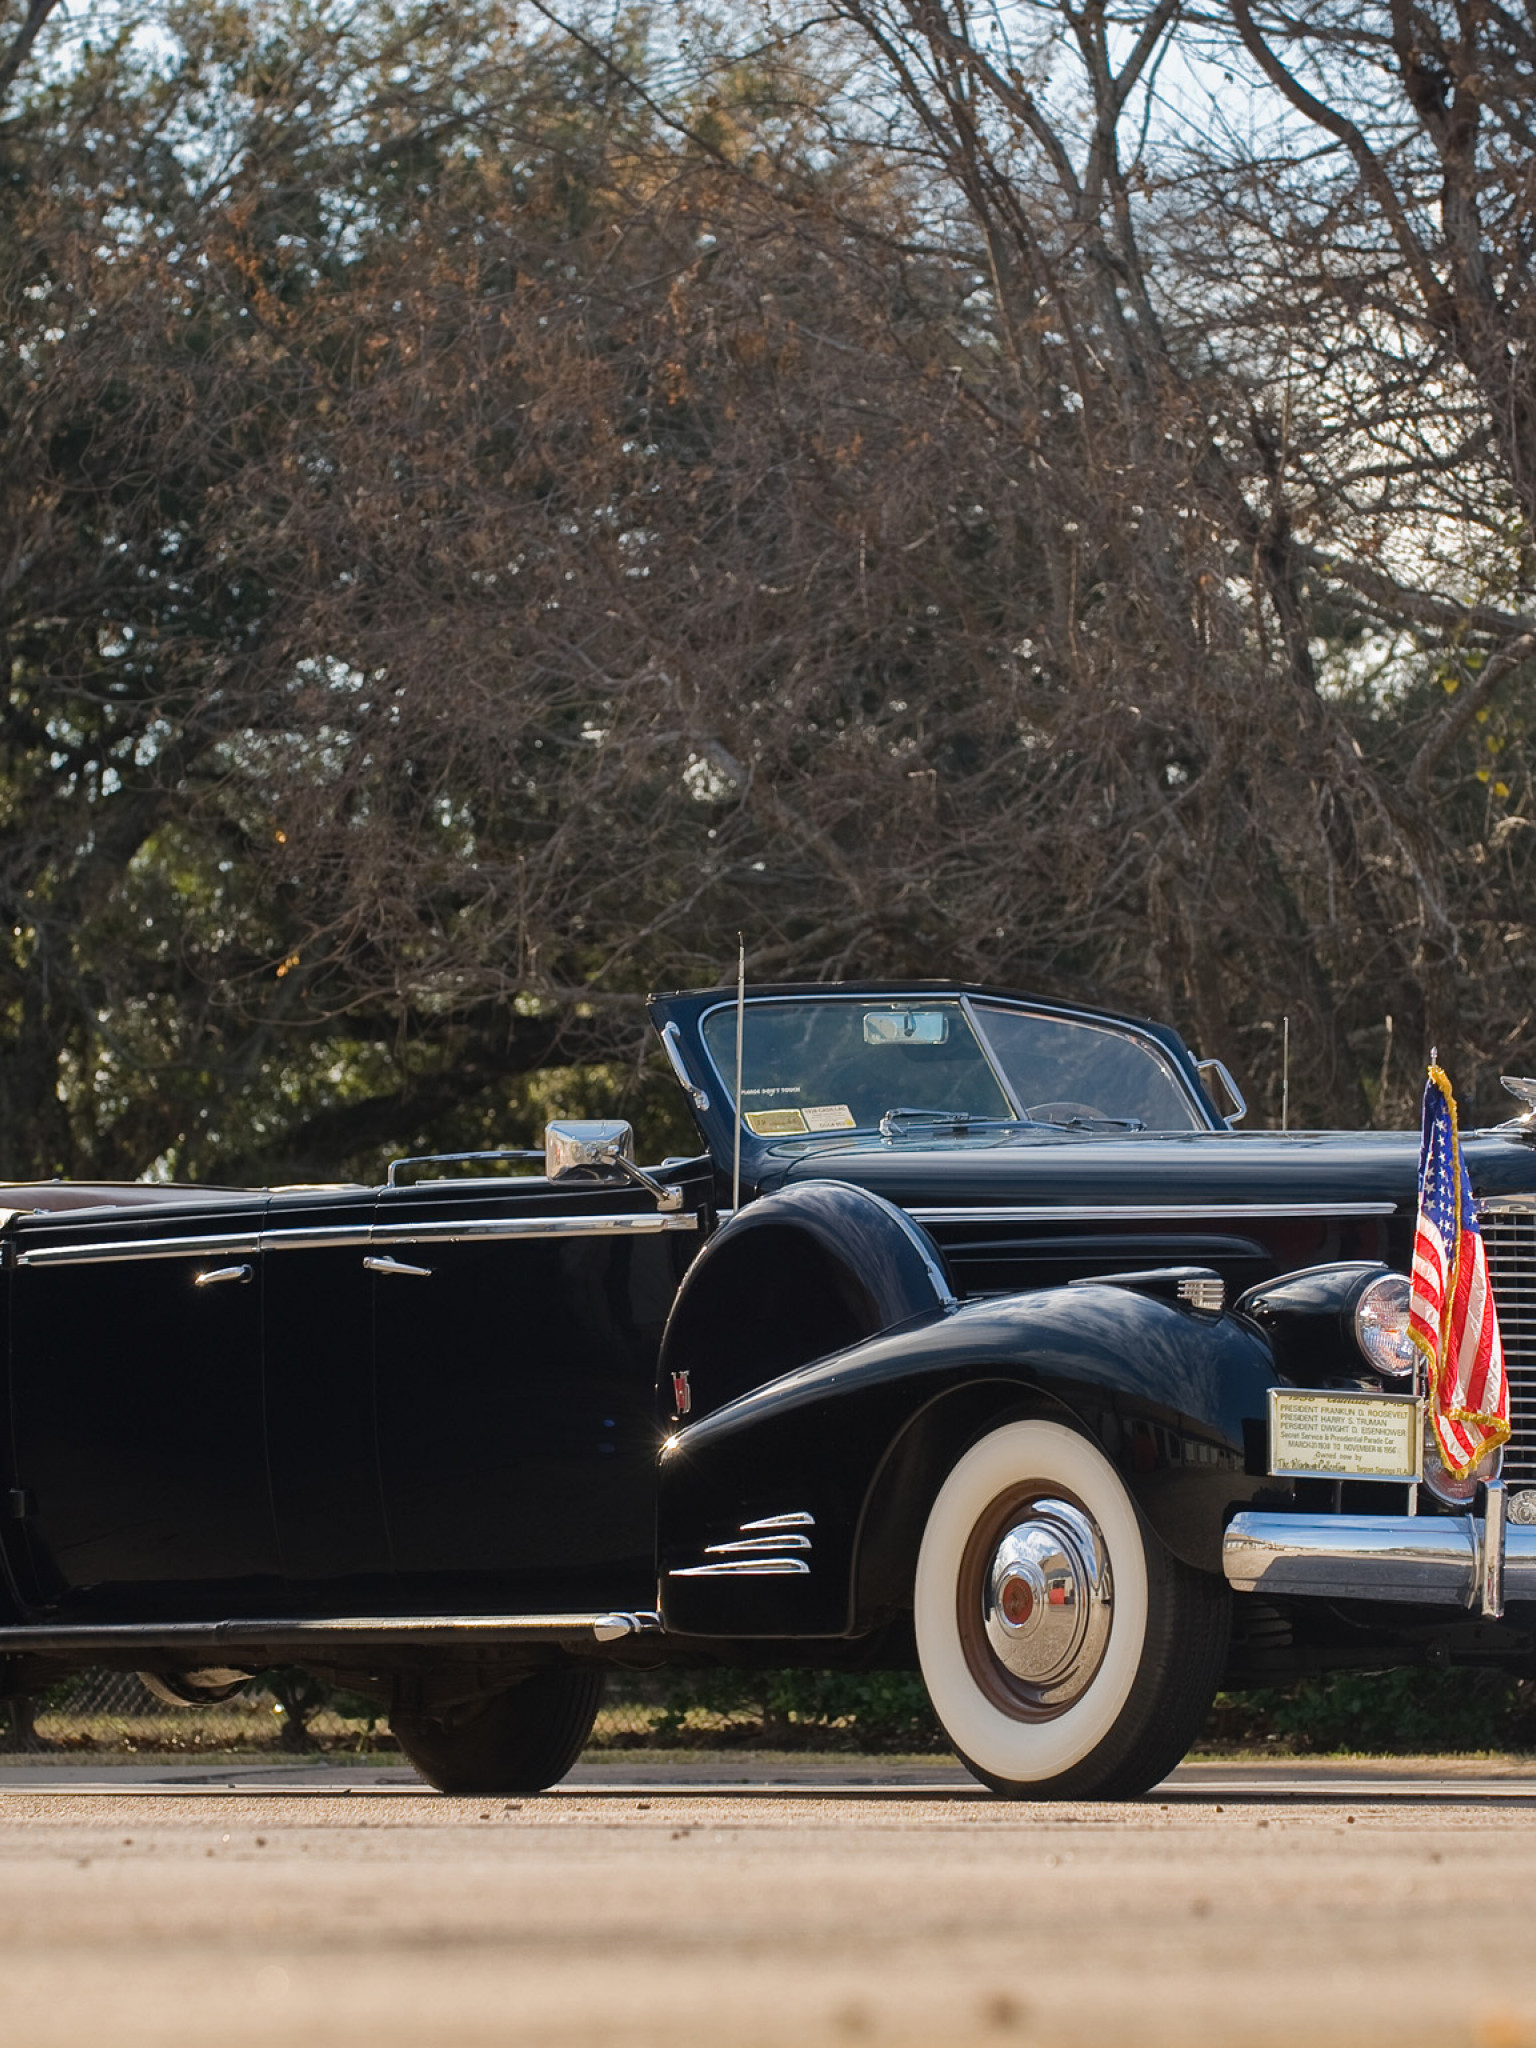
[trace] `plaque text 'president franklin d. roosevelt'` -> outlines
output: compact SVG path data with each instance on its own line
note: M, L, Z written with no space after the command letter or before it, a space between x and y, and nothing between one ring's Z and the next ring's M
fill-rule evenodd
M1421 1432L1421 1403L1409 1397L1334 1394L1276 1390L1271 1393L1270 1470L1274 1475L1411 1479L1419 1475Z

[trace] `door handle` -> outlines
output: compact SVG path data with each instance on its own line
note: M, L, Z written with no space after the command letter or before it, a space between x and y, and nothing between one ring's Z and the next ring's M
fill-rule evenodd
M225 1283L249 1283L253 1277L253 1267L249 1264L237 1264L202 1270L194 1275L193 1285L203 1287Z
M422 1266L409 1264L387 1257L365 1257L362 1262L365 1269L382 1274L415 1277L431 1277L433 1269Z

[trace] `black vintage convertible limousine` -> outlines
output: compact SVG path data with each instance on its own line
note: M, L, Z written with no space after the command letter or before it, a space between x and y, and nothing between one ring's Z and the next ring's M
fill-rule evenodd
M1217 1689L1335 1666L1501 1659L1531 1669L1536 1593L1536 1165L1530 1114L1466 1139L1513 1384L1514 1434L1501 1465L1458 1481L1425 1448L1423 1393L1405 1331L1418 1140L1412 1134L1242 1133L1233 1082L1158 1024L969 986L909 983L713 990L657 997L651 1012L708 1152L638 1168L624 1124L551 1124L544 1152L396 1161L385 1185L260 1189L54 1183L0 1187L5 1399L0 1452L0 1690L26 1693L85 1663L125 1667L187 1705L225 1698L259 1668L294 1664L376 1698L422 1773L448 1790L536 1789L565 1773L590 1729L606 1669L720 1663L918 1667L953 1746L983 1782L1011 1796L1123 1796L1151 1786L1185 1753Z

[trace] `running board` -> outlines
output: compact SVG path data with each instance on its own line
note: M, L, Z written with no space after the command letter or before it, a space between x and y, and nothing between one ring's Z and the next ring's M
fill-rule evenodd
M200 1652L248 1647L294 1650L397 1645L443 1646L535 1642L607 1644L631 1636L660 1633L661 1617L650 1611L491 1616L418 1616L369 1618L237 1620L209 1623L42 1624L0 1627L0 1652L175 1650Z

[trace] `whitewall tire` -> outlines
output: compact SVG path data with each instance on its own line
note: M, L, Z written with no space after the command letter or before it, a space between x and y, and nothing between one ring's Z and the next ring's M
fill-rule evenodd
M1223 1583L1178 1563L1147 1527L1108 1458L1090 1439L1056 1421L1028 1420L1004 1424L963 1453L942 1486L928 1517L916 1571L914 1622L920 1665L937 1716L962 1759L982 1781L1010 1796L1129 1796L1157 1782L1184 1754L1210 1706L1225 1654L1230 1599Z

